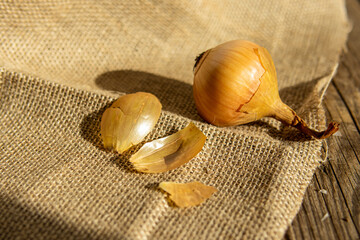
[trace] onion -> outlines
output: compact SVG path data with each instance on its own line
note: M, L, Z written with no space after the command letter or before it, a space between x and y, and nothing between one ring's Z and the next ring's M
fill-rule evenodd
M339 124L335 122L331 122L325 131L317 131L309 128L303 120L288 106L282 102L279 96L275 66L271 57L266 49L252 42L241 40L235 40L224 43L201 54L196 60L194 71L194 82L193 87L194 99L200 116L210 123L219 126L231 126L249 123L260 119L264 117L272 117L288 125L295 127L304 133L315 138L320 139L327 138L337 131Z

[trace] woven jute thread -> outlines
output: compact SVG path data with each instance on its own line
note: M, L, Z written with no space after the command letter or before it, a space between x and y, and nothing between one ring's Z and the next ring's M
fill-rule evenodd
M221 129L196 120L196 124L208 137L204 150L193 160L179 169L163 174L140 174L132 171L128 162L128 155L120 156L102 149L98 133L99 123L102 109L114 99L48 83L19 74L4 72L1 89L2 115L2 133L5 137L2 141L2 196L4 208L1 225L5 236L46 236L62 236L89 237L89 233L101 237L147 238L222 238L262 236L280 236L291 219L283 216L290 213L301 199L306 186L302 182L310 181L313 169L318 165L317 158L313 153L321 146L320 142L309 141L297 136L292 137L282 136L278 129L279 125L273 120L232 129ZM218 188L219 192L204 205L191 209L182 210L169 207L163 194L156 190L156 184L165 181L200 181ZM164 111L155 130L148 136L148 140L159 138L185 126L190 120L172 113ZM271 232L266 232L270 224L277 224L279 219L284 222L282 229L272 227ZM33 225L31 214L37 214L36 223L40 228ZM19 214L25 216L18 220ZM13 211L20 213L13 216Z
M265 46L273 56L278 71L280 94L283 100L301 114L311 127L321 129L325 127L324 113L320 103L323 91L330 79L348 31L344 3L338 0L310 2L258 1L209 1L205 3L199 1L163 3L143 1L110 1L99 3L94 1L54 2L0 3L2 22L0 28L3 38L1 47L0 112L1 133L0 146L0 238L39 239L272 239L281 238L300 207L304 193L320 160L322 142L310 139L272 119L264 119L255 123L227 128L219 128L205 123L197 114L192 97L192 63L197 54L224 41L240 38L252 40ZM141 174L133 171L128 160L136 149L120 155L104 150L99 135L99 123L102 112L117 96L138 91L146 91L155 94L163 104L163 112L154 130L146 137L146 141L166 136L184 127L192 120L208 137L203 150L192 160L180 168L161 174ZM188 209L179 209L169 205L164 194L157 189L157 184L162 181L190 182L199 181L216 187L219 191L201 206Z

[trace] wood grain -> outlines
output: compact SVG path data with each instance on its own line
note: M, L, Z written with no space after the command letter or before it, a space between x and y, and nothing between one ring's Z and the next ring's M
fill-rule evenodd
M321 166L316 172L310 185L307 190L302 206L299 212L283 239L360 239L360 1L354 0L347 0L347 6L348 14L353 26L352 32L350 33L347 45L347 50L342 57L337 74L328 88L324 101L324 105L327 111L327 119L335 120L341 123L340 131L334 136L328 139L328 161Z

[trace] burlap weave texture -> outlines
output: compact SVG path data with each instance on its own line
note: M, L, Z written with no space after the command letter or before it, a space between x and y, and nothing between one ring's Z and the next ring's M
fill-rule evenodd
M303 195L315 169L319 165L322 142L309 139L271 119L265 119L256 123L228 128L220 128L207 124L197 115L192 96L192 66L196 55L206 49L231 39L248 39L265 46L273 56L278 71L279 85L282 99L297 111L313 128L325 128L324 113L320 105L320 96L331 76L331 72L344 45L348 29L343 0L298 1L227 1L103 1L57 1L0 3L1 30L0 64L2 68L0 80L0 238L38 239L280 239L300 207ZM163 104L163 110L159 123L146 140L157 139L184 127L192 120L208 138L202 152L185 166L164 174L140 174L131 170L128 159L132 152L120 155L106 151L102 148L99 136L99 121L103 110L116 96L137 91L147 91L155 94ZM160 181L175 181L179 182L198 181L215 186L219 191L203 205L188 210L171 207L156 186Z

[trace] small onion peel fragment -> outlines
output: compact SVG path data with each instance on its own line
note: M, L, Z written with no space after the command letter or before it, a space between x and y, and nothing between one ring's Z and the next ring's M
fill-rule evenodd
M103 142L105 148L112 148L121 153L127 150L133 146L141 142L145 137L155 126L160 116L162 106L157 97L152 94L143 92L136 92L138 93L124 95L118 99L107 109L103 113L101 121L101 135Z
M205 143L206 137L192 122L187 127L169 136L144 144L141 149L130 158L130 161L138 172L152 173L160 173L174 169L186 163L196 156L201 150Z
M194 206L199 205L204 202L214 194L218 190L214 187L205 185L200 182L181 183L169 182L162 182L159 184L159 188L170 194L170 198L178 207L182 208Z

